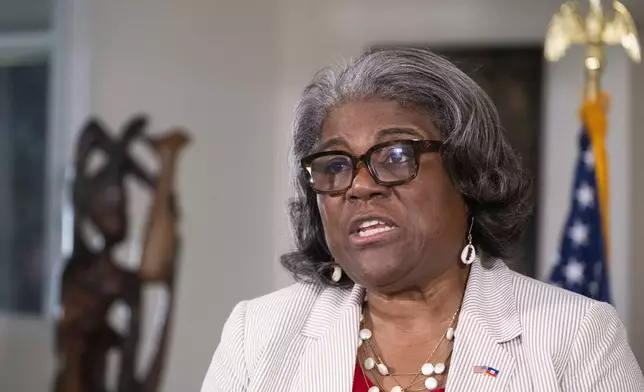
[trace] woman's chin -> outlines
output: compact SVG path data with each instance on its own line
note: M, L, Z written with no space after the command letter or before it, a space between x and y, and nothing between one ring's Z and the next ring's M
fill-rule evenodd
M405 272L401 265L394 266L390 265L380 265L376 262L373 262L368 265L363 267L359 274L360 278L357 283L368 289L376 290L377 289L395 288L400 286L402 282L401 278L405 276Z

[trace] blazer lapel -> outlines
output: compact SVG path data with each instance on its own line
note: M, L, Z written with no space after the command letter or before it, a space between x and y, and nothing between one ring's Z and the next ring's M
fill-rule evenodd
M303 330L303 334L312 340L301 360L299 384L295 390L299 391L322 392L351 392L357 351L359 322L362 303L364 296L364 289L355 284L348 297L345 291L328 292L319 299L315 307L316 311L312 314Z
M517 362L507 347L520 336L522 331L509 269L500 261L494 261L485 266L477 259L471 267L456 334L453 356L446 389L450 392L471 391L486 392L509 391ZM293 387L293 391L328 392L351 392L357 351L359 319L365 289L355 284L352 290L327 290L320 295L301 333L310 341L301 359L299 379ZM499 372L496 376L476 373L474 366L490 368L489 373Z
M483 266L477 259L471 267L458 325L456 329L453 356L446 389L451 392L468 391L486 392L508 390L516 366L515 359L506 346L519 337L522 331L509 269L501 261L492 261L490 266ZM484 366L486 370L481 374Z

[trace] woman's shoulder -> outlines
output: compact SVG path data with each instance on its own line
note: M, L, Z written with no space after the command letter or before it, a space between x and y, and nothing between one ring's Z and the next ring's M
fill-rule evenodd
M501 296L509 307L507 311L518 314L524 327L532 327L547 326L557 322L565 324L568 329L579 325L588 314L590 310L595 308L610 313L612 306L559 287L544 281L538 280L515 271L510 268L511 263L497 259L488 259L480 265L473 265L473 272L475 276L476 289L485 296L501 300Z
M516 296L516 306L521 319L522 331L522 341L535 352L549 354L563 390L617 390L639 391L644 390L644 378L630 347L626 330L615 309L611 304L595 300L562 288L512 272L513 284Z
M514 290L517 301L517 308L539 313L546 312L555 312L574 313L567 316L572 318L577 314L586 314L592 307L599 306L610 305L590 298L572 291L564 289L553 284L535 279L516 272L511 272Z
M556 332L559 336L566 336L575 337L579 331L589 325L621 325L620 319L614 307L610 304L592 299L588 297L512 271L513 286L515 294L517 310L519 312L524 329L524 333L530 334L531 331L535 336L543 336L544 331Z
M241 301L236 305L230 317L239 323L243 323L243 327L247 334L252 335L256 331L260 331L262 336L269 337L275 332L283 336L300 332L316 309L322 308L327 309L334 309L347 299L350 293L350 289L327 287L313 283L295 283L288 286L258 297Z
M309 302L314 302L315 300L325 288L319 284L309 283L297 282L260 296L245 300L248 306L263 308L281 308L288 304L285 302L294 301L303 304Z
M202 388L203 391L218 391L223 384L229 390L243 390L243 380L256 372L262 361L270 361L284 354L300 336L305 336L309 319L318 320L339 314L339 306L347 302L350 297L351 290L304 283L297 283L256 298L238 302L229 315L223 327L220 341L214 354Z

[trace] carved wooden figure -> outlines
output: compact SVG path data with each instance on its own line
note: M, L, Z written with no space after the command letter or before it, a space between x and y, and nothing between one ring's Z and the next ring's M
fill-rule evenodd
M73 252L63 271L61 297L62 312L56 330L56 350L58 366L54 388L54 392L109 392L106 386L107 354L113 348L121 355L116 392L156 391L167 343L166 331L170 316L169 311L165 321L163 338L148 375L138 380L135 372L141 320L141 290L146 280L164 282L173 290L174 268L178 234L176 208L173 204L173 176L178 149L189 140L183 133L174 132L151 143L161 162L161 171L153 180L128 152L129 144L136 139L149 140L143 133L147 120L139 116L127 123L119 140L114 140L97 120L90 120L82 131L76 147L76 177L73 184L73 203L75 216ZM154 202L148 219L150 223L144 246L145 271L129 271L119 267L114 258L114 248L128 237L127 197L124 179L131 174L155 193ZM116 301L122 301L129 309L128 331L122 335L115 331L108 322L109 311ZM93 174L88 173L88 162L92 154L100 150L107 156L105 165ZM83 229L88 223L95 227L102 240L100 246L90 246Z
M159 158L161 165L155 185L155 192L149 215L147 231L141 261L139 275L144 282L165 283L170 294L168 309L161 332L160 343L157 347L148 373L142 387L141 392L154 392L158 390L161 376L166 357L170 326L172 318L174 305L174 283L176 276L176 259L179 243L179 237L177 227L178 219L178 208L173 190L177 159L180 152L189 141L187 134L181 130L174 130L164 137L149 139Z
M176 229L177 219L177 209L174 203L174 197L173 193L176 161L179 153L189 139L184 131L177 130L162 138L150 139L150 142L160 159L161 165L160 173L155 184L155 194L149 215L148 228L141 261L140 274L141 278L147 281L158 281L167 282L171 275L177 242L177 233Z

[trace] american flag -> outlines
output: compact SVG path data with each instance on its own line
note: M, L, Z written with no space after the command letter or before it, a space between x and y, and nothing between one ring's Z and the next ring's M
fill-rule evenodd
M483 374L487 371L488 367L486 366L473 366L473 370L474 374Z
M602 232L602 223L595 171L595 159L590 139L586 129L582 128L579 140L579 155L577 160L571 204L571 209L562 236L557 261L550 277L551 283L594 299L610 303L610 292L606 265L605 244Z

